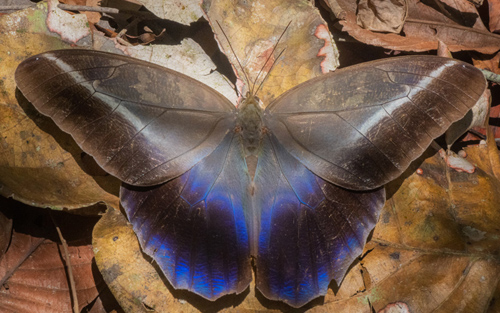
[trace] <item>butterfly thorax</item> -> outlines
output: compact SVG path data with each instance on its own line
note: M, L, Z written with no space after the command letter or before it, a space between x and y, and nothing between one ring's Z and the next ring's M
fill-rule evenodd
M238 112L237 128L239 132L242 143L247 164L251 177L253 178L254 171L261 142L263 125L262 116L263 111L259 105L257 98L253 96L247 96L247 98L240 104Z

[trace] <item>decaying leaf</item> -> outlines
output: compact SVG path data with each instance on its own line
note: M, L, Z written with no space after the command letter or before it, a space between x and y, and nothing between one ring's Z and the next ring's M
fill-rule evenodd
M93 247L95 255L96 263L104 279L123 309L127 312L148 312L147 306L159 312L175 311L175 308L184 309L189 306L183 304L172 296L169 289L165 285L152 264L145 259L141 251L135 234L122 213L110 208L103 216L96 226L93 232Z
M474 55L473 62L475 66L481 69L484 69L497 74L500 74L500 52L492 55L482 55L478 54Z
M49 313L72 312L71 295L63 251L53 223L47 211L21 206L13 200L0 199L2 211L14 220L14 228L9 246L5 253L0 254L0 312L7 312L28 313L32 312ZM66 213L54 212L53 217L57 221L68 244L68 248L79 306L80 310L92 304L99 295L99 290L105 287L99 275L92 270L93 251L90 242L90 234L96 218L75 216Z
M498 242L500 231L497 227L500 213L497 209L500 183L496 177L491 176L492 164L476 163L488 149L485 145L467 148L468 160L477 164L478 169L474 174L460 173L448 168L435 156L421 165L423 175L415 174L405 180L397 192L388 203L375 230L372 242L367 249L373 249L362 262L368 269L373 279L378 282L369 299L376 309L388 302L402 301L408 305L411 312L469 312L484 311L494 301L492 297L498 285L500 277L500 268L497 261L499 255ZM392 267L381 267L380 264L392 264ZM412 287L416 284L421 286L418 290ZM385 301L377 301L376 297L382 297ZM420 301L426 299L433 301Z
M182 1L168 0L159 1L151 0L142 0L143 5L156 15L161 18L170 20L175 21L179 23L187 25L198 20L202 17L202 11L199 4L201 2L197 0L186 0Z
M351 0L339 0L338 2L346 14L345 20L339 21L345 31L358 40L365 43L395 50L410 51L424 51L437 49L439 40L445 43L452 52L464 50L473 50L487 54L496 53L500 48L500 36L489 32L482 23L475 7L466 1L444 1L444 5L439 2L425 2L414 0L408 0L408 15L401 34L383 33L376 33L360 27L356 22L356 2Z
M400 33L403 27L408 12L407 1L405 0L394 0L388 1L382 0L360 0L357 5L356 20L358 25L363 28L375 32L379 32Z
M308 2L298 1L285 2L277 0L269 1L235 2L223 0L203 1L203 8L211 24L217 39L238 74L239 79L244 81L245 77L238 65L236 57L240 60L247 73L250 85L261 83L274 63L274 67L258 95L265 105L269 104L272 100L287 90L300 83L332 70L338 67L338 52L329 32L325 22L321 17L318 10ZM239 86L241 94L245 95L252 86L245 86L245 90ZM275 51L273 52L280 35L284 35ZM235 55L230 50L228 39L233 48ZM280 51L284 51L281 58L277 59ZM222 30L216 24L219 20ZM291 22L290 27L285 31L286 26ZM227 39L221 31L225 32ZM258 81L255 80L260 73Z
M489 14L489 30L492 32L500 33L500 1L498 0L488 0Z
M98 7L101 2L101 0L61 0L60 2L65 4L72 5L84 6L93 7ZM99 12L83 11L81 13L85 14L89 23L94 23L92 24L98 23L101 18L101 14Z

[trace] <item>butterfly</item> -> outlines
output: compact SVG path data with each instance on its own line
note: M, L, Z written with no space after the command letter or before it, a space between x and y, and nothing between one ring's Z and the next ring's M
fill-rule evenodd
M93 156L103 169L123 182L120 193L121 203L139 239L142 249L156 261L170 283L177 289L187 289L212 301L227 294L244 292L252 280L252 257L256 268L256 287L265 297L299 307L326 293L333 278L339 285L352 263L361 253L368 236L376 223L385 200L384 185L397 177L428 147L432 140L445 132L453 122L462 118L477 101L485 88L485 80L480 71L468 64L453 59L425 56L400 57L366 63L343 69L309 80L287 91L262 110L255 96L251 95L236 107L217 91L185 75L150 63L125 56L96 51L74 49L47 52L29 58L21 63L15 73L16 85L38 111L49 117L64 131L70 134L83 151Z

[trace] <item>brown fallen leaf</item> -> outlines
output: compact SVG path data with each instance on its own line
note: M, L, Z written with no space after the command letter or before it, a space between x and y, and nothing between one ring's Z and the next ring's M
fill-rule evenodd
M40 115L16 90L14 79L14 72L17 66L24 58L37 53L53 49L69 48L71 44L60 37L69 38L77 33L86 34L81 29L79 18L75 18L77 24L71 24L71 15L41 2L38 7L16 12L0 17L1 34L0 39L0 76L4 77L1 86L0 111L0 194L37 206L59 208L78 208L91 205L101 201L117 206L118 202L117 194L119 181L109 176L93 177L82 171L81 150L68 135L62 132L47 118ZM69 16L70 19L65 29L56 26L49 30L49 26ZM84 36L78 41L84 44L88 38ZM68 35L75 28L75 33Z
M98 7L101 0L58 0L62 3L70 5L86 6L91 7ZM89 23L95 24L98 23L101 18L101 13L97 12L83 11L81 13L85 14Z
M474 174L460 173L445 166L442 160L434 156L421 165L422 175L414 174L405 180L384 208L381 219L375 229L372 241L367 245L366 250L374 249L362 260L364 265L377 283L373 290L378 293L368 296L377 311L389 302L401 301L407 304L412 312L474 312L485 311L493 300L493 296L500 280L500 267L498 262L500 251L498 242L500 233L498 226L500 215L497 206L500 199L500 181L493 174L493 168L498 166L497 161L484 161L484 155L488 155L490 148L484 145L467 147L468 160L478 168ZM375 297L384 298L380 302ZM498 151L494 145L495 152L498 156ZM390 186L395 187L398 183L394 183Z
M97 224L93 232L93 247L95 255L96 263L104 279L122 308L127 312L148 312L148 306L158 312L176 311L188 307L172 296L153 266L144 256L141 251L136 237L130 225L122 213L113 209L109 209Z
M488 0L489 23L489 30L492 32L500 33L500 1L498 0Z
M421 1L413 0L408 1L408 15L401 35L377 33L361 28L356 22L356 2L351 0L337 0L346 13L346 19L339 21L342 29L358 40L365 43L395 50L410 51L425 51L438 49L438 39L445 43L452 52L464 50L473 50L487 54L496 53L500 48L500 36L489 32L480 20L478 12L473 5L464 0L458 1L447 0L439 6L430 6Z
M474 54L473 59L473 64L478 68L487 70L497 74L500 74L500 52L497 53L492 55Z
M42 312L72 312L72 302L67 273L62 255L62 251L54 225L49 215L49 211L32 208L22 205L18 202L0 197L1 211L14 221L14 227L9 246L5 253L0 254L0 312ZM99 290L106 288L99 274L93 268L93 255L90 239L92 228L96 221L97 217L83 217L60 212L51 212L58 223L67 242L76 290L80 310L93 308L93 303L99 296Z
M390 1L380 0L359 0L357 7L356 20L358 25L364 29L376 32L400 33L402 29L408 13L407 0L394 0Z

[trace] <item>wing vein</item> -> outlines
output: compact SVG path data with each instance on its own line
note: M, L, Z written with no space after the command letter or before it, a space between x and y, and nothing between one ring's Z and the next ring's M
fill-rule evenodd
M136 182L143 177L153 171L157 168L167 163L175 160L188 153L192 151L198 147L212 134L215 129L216 126L221 122L222 118L220 118L213 126L206 136L197 144L192 148L169 160L164 161L143 173L137 177L134 181L134 183ZM131 158L132 159L140 150L137 150L133 155ZM125 165L123 163L120 169ZM196 164L202 160L199 160Z

